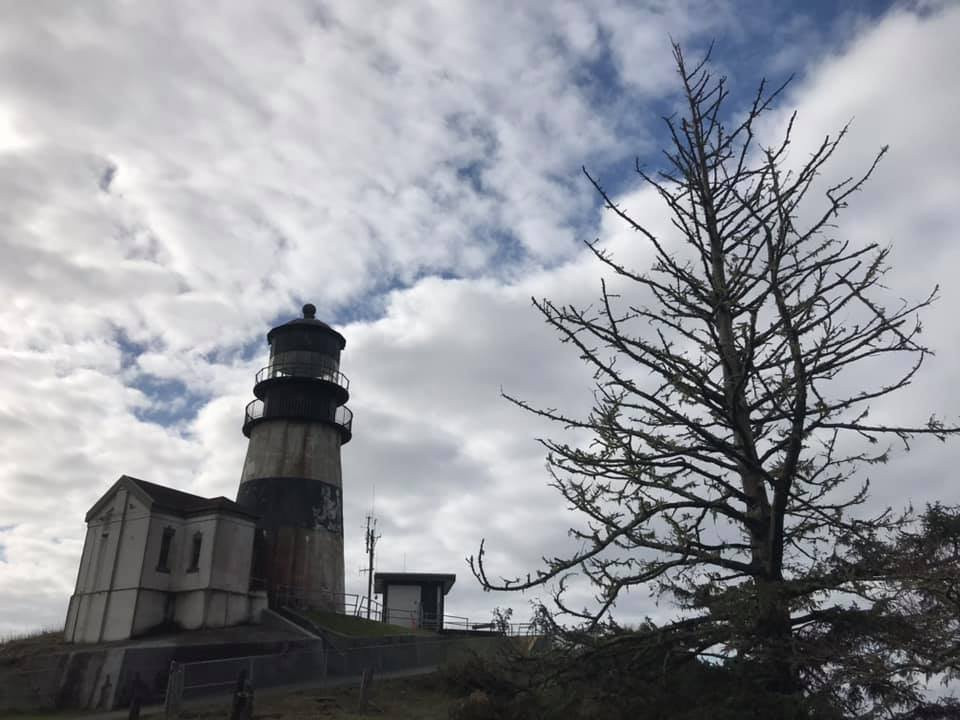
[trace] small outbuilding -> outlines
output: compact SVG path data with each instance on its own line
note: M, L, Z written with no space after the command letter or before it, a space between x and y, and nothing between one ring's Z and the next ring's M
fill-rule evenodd
M205 498L124 475L98 500L86 515L87 529L74 596L70 600L64 631L68 642L92 643L127 639L159 628L186 629L229 626L256 620L266 603L266 593L250 591L251 558L257 516L224 497Z
M375 592L381 595L383 607L382 620L386 623L398 626L427 629L437 631L443 629L444 597L455 584L456 574L420 573L402 573L376 572L375 577Z

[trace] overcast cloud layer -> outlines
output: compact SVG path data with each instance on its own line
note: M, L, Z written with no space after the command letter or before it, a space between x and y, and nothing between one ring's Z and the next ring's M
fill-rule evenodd
M635 235L601 213L578 168L586 163L616 190L626 207L658 229L668 227L658 200L627 173L635 155L656 163L661 114L674 107L676 80L667 50L670 34L695 52L716 37L718 65L745 96L762 74L798 77L768 127L771 138L793 107L800 110L793 158L853 117L852 132L830 171L840 177L864 168L881 144L893 148L868 188L852 202L839 231L857 241L894 242L891 296L918 297L939 280L943 298L926 316L927 340L939 354L908 395L876 411L923 421L934 410L956 419L960 242L960 152L953 128L959 113L960 9L953 3L863 4L791 14L770 4L702 0L686 3L365 3L72 3L35 1L0 5L0 378L0 634L62 623L81 551L84 511L123 473L206 495L235 496L246 442L239 429L255 371L266 362L265 331L310 301L348 338L342 367L351 380L354 438L343 450L348 592L362 589L363 518L375 496L382 534L378 569L458 573L447 610L487 620L492 606L514 606L522 619L528 597L482 594L463 562L487 536L493 569L506 575L533 570L540 556L562 548L571 518L547 481L537 437L551 431L499 398L500 387L533 401L585 412L591 402L589 373L549 332L529 304L530 295L586 304L597 295L601 270L583 251L582 241L597 238L641 269L649 256ZM951 470L960 463L960 445L921 444L874 475L876 505L960 499ZM639 593L618 608L624 620L664 612Z

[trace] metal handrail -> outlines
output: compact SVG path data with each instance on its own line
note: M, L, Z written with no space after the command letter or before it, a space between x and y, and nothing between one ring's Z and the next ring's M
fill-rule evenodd
M333 423L341 427L348 435L352 434L352 430L353 412L346 406L338 406L334 413L334 417L331 419ZM247 404L245 411L244 427L256 420L263 418L265 405L262 400L256 399Z
M421 608L416 611L386 607L375 598L371 598L371 620L382 622L385 618L399 621L401 627L411 627L427 629L441 627L452 630L487 630L500 631L509 636L528 636L542 635L547 633L540 622L519 622L500 624L494 621L472 622L469 617L446 614L426 613ZM323 589L307 590L291 585L279 585L274 588L273 599L281 605L295 609L308 608L312 606L325 606L342 615L364 617L367 605L367 596L354 593L334 593Z
M344 428L348 433L352 431L353 413L347 406L338 406L334 416L334 422Z
M263 417L264 407L263 401L259 400L252 400L245 408L245 416L244 425L248 423Z
M286 377L293 377L317 379L326 381L348 390L349 386L349 379L341 372L335 368L318 363L311 363L294 362L290 363L274 363L262 368L256 373L255 380L257 384L270 379Z
M383 622L386 618L401 626L428 629L441 627L445 629L478 630L500 630L511 636L527 636L543 634L541 626L533 622L499 625L495 622L471 622L469 617L446 614L426 613L421 609L414 611L405 609L387 608L375 598L370 601L371 613L371 620ZM367 596L353 593L335 593L325 590L305 590L296 586L280 585L274 588L274 599L282 606L287 606L294 609L315 606L327 606L338 614L360 617L364 617L367 605Z

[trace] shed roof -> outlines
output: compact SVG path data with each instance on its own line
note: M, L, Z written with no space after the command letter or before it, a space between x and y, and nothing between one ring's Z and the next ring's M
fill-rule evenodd
M375 592L382 594L386 585L418 585L426 583L433 583L442 584L444 595L448 594L455 582L456 574L428 573L386 572L377 572L374 577L375 585Z

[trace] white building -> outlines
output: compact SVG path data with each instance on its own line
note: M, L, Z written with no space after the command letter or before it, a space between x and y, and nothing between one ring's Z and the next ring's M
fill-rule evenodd
M376 572L374 580L376 593L383 597L383 622L403 627L421 628L439 631L443 629L444 610L444 599L456 581L456 574Z
M250 591L250 574L256 516L224 497L208 499L123 475L86 514L87 530L75 591L69 603L65 632L67 642L96 642L122 640L157 629L191 629L228 626L256 620L267 603L265 593Z

